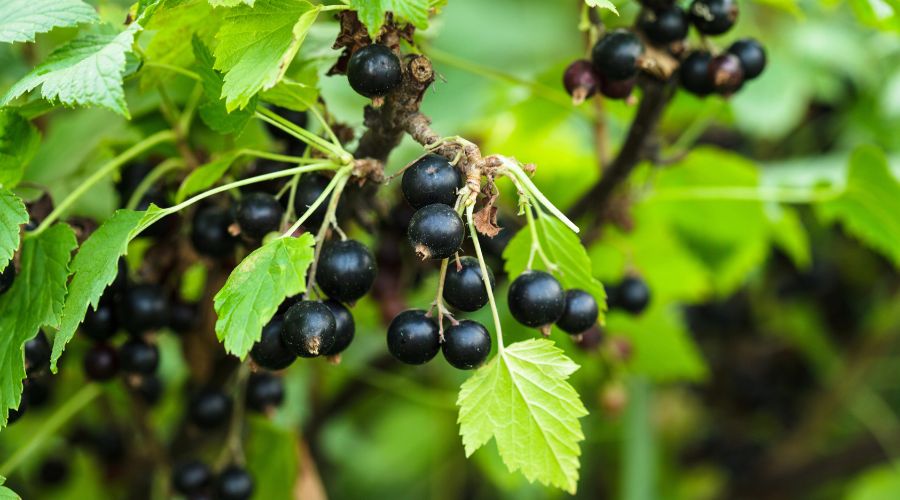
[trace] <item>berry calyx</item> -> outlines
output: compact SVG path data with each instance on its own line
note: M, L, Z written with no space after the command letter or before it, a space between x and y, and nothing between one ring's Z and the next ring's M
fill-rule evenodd
M96 309L89 306L84 320L81 325L80 330L83 334L92 339L98 341L103 341L112 338L118 331L118 324L116 310L114 303L104 295L100 300Z
M744 81L744 76L740 61L734 54L726 53L715 57L710 61L708 70L710 79L716 91L724 95L729 95L740 89Z
M280 225L283 213L282 207L278 200L271 194L260 192L253 192L243 196L236 208L236 218L242 233L251 238L259 240L269 233L277 230Z
M168 298L163 288L152 284L140 284L131 287L126 291L122 305L122 310L119 316L126 330L133 335L138 335L163 328L169 324L169 307Z
M217 390L207 389L198 393L191 399L189 409L189 419L196 425L201 428L212 428L220 426L227 422L231 413L232 403L231 399L225 394Z
M297 184L294 202L294 207L298 216L305 214L308 209L321 195L329 184L331 179L324 175L315 173L311 173L302 176ZM304 222L304 226L308 228L318 228L323 223L327 210L327 206L331 196L330 194L309 216Z
M246 398L248 406L252 409L259 412L265 412L274 407L280 406L284 399L284 384L281 378L272 375L268 373L260 373L251 375L248 381Z
M334 300L327 300L322 303L327 306L334 316L336 325L335 332L335 341L331 348L324 352L323 355L330 356L334 356L344 351L353 341L355 334L355 321L349 309L341 303Z
M24 343L24 353L26 372L31 373L39 371L43 369L49 365L51 353L51 347L45 334L39 331L35 337Z
M759 76L765 68L767 60L765 50L761 44L756 40L751 38L746 38L734 42L729 48L727 52L734 55L738 58L746 80L750 80Z
M679 69L679 74L681 86L686 90L691 93L701 97L711 94L715 89L712 81L709 75L709 67L712 57L710 53L705 51L696 51L689 54L682 62Z
M283 342L281 333L284 323L283 316L275 316L262 330L260 339L251 349L250 355L254 362L261 367L270 370L281 370L291 365L297 357Z
M739 10L736 0L694 0L690 6L689 11L690 20L701 33L708 35L720 35L730 30L734 24L738 16Z
M86 375L89 380L98 381L107 381L115 377L118 372L119 365L117 351L110 345L103 343L95 343L85 354L83 360L83 367Z
M254 485L252 477L245 469L235 465L230 465L223 470L216 479L215 484L216 498L223 500L246 500L252 497L254 489Z
M402 177L401 189L405 198L414 208L418 209L428 205L438 203L454 206L457 196L457 192L461 185L462 181L460 174L445 157L435 154L428 154L418 160L405 170Z
M447 362L456 368L466 370L476 368L484 363L491 351L491 337L486 328L478 322L470 320L463 320L445 331L445 340L442 346L442 352Z
M191 241L196 251L200 254L215 258L222 258L233 254L236 244L236 239L229 231L229 226L234 222L230 212L226 207L212 206L201 207L195 214L191 230Z
M371 251L363 244L355 240L343 240L327 244L322 250L316 274L316 282L320 288L329 298L342 302L352 303L361 298L371 289L376 277L376 267L375 258Z
M329 350L335 342L336 321L329 308L320 302L303 301L290 307L284 317L284 324L282 330L282 338L285 345L295 354L300 357L309 358L316 357L323 354Z
M649 287L645 281L639 277L629 276L624 279L615 289L613 294L611 294L610 307L620 308L632 314L640 314L646 308L650 301L651 296Z
M636 76L638 69L638 58L642 55L644 48L639 38L633 33L623 30L617 30L608 34L598 41L592 49L592 61L595 68L602 77L614 80L624 80Z
M402 72L399 58L394 53L391 49L386 46L378 44L372 44L358 50L350 57L347 68L347 77L351 87L359 94L370 98L384 96L388 94L400 84L402 79Z
M393 319L388 328L387 337L387 343L389 351L395 358L404 363L414 365L422 364L433 359L440 349L440 335L437 323L431 318L427 316L425 311L416 309L402 312Z
M689 19L687 13L675 4L655 9L643 9L638 20L638 25L642 32L653 42L660 45L666 45L683 39L687 36L689 25Z
M11 288L16 276L15 266L13 264L11 260L0 274L0 294L4 293Z
M601 78L596 72L593 65L590 61L581 59L572 62L566 69L563 75L563 84L566 91L572 98L573 104L577 105L582 103L588 98L596 94L599 88Z
M180 463L175 466L172 473L173 488L177 492L187 496L193 495L201 493L212 484L213 474L209 466L198 460L192 460Z
M586 331L596 324L599 314L599 308L596 301L592 295L582 290L576 289L566 291L564 313L555 324L561 329L567 333L574 335L580 334Z
M413 216L408 227L408 238L418 256L423 259L443 259L454 255L459 249L463 241L465 228L462 220L458 213L448 205L440 204L432 204L419 209Z
M565 303L565 294L561 285L553 276L546 272L530 270L523 273L514 280L510 286L508 293L508 301L510 312L520 324L545 330L563 315Z
M449 263L445 280L443 295L444 300L453 307L462 311L469 312L477 311L487 304L488 297L479 262L476 258L469 256L460 258L458 266L453 260ZM488 266L488 277L492 286L494 285L494 274Z
M156 345L150 344L139 338L130 338L119 348L119 358L122 369L126 372L145 375L152 375L157 369L159 362L159 351Z

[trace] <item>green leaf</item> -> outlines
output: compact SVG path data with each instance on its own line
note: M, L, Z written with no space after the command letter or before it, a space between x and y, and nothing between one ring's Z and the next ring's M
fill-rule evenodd
M247 445L247 465L256 486L254 494L257 498L274 500L279 499L290 500L294 498L294 489L300 467L298 454L299 438L296 432L279 427L265 417L256 416L248 418L249 434Z
M40 145L40 135L37 128L13 109L5 108L0 110L0 186L10 188L18 184L25 169L36 153Z
M47 60L33 70L15 85L3 96L2 104L6 105L12 100L42 85L42 97L50 101L57 100L67 106L100 106L116 112L126 117L130 117L124 95L123 78L126 68L126 54L131 52L135 34L142 29L139 24L133 22L125 31L118 33L106 26L93 32L80 35L75 39L51 53Z
M578 444L584 437L578 419L588 414L576 391L566 380L579 367L550 341L545 339L533 339L509 345L462 385L457 403L460 408L458 422L467 457L494 437L501 457L511 471L521 470L527 479L558 487L574 494L577 488L580 449Z
M600 8L608 10L618 15L620 15L615 5L609 0L585 0L585 2L589 7L596 8Z
M813 264L808 236L799 216L795 210L777 206L768 211L773 243L786 253L799 269L807 269Z
M16 196L8 190L0 188L0 271L4 270L10 261L19 245L20 239L20 226L28 222L29 216L23 202Z
M33 338L42 326L58 327L65 297L70 256L77 244L74 233L67 224L56 224L37 236L25 240L21 253L19 273L11 288L0 297L0 354L0 427L6 426L9 408L18 408L21 400L22 380L26 377L23 350L24 343Z
M818 215L827 223L839 222L851 234L869 246L891 259L896 266L900 267L900 224L896 214L900 213L900 183L891 173L884 153L876 147L864 146L854 150L849 162L847 181L845 191L837 199L818 205Z
M128 243L135 235L135 230L145 216L145 212L119 210L93 233L81 246L72 263L72 276L59 330L54 338L51 362L51 370L56 371L59 358L85 316L89 304L96 308L105 288L113 282L118 271L118 259L127 252Z
M401 19L413 24L417 29L426 29L428 26L428 20L429 10L431 5L429 0L385 0L389 6L390 10Z
M215 329L219 340L224 342L225 350L243 359L255 342L259 340L263 326L269 322L285 298L304 292L306 272L313 260L314 237L307 233L297 238L279 238L267 243L247 256L233 271L223 287L214 297L214 307L218 317Z
M176 203L181 203L189 196L204 190L210 187L222 178L236 159L240 156L240 152L230 152L198 168L190 173L185 179L179 188L176 197Z
M625 500L652 500L659 497L657 493L657 461L654 431L651 384L641 378L635 378L629 381L627 412L623 419L625 428L623 437L624 443L622 447L622 490L621 497Z
M212 68L215 62L211 53L199 38L193 37L193 44L194 53L197 60L197 71L201 78L204 94L204 101L199 107L199 114L204 123L214 131L223 134L238 134L242 132L249 120L253 117L257 103L257 97L253 96L246 108L229 112L226 108L226 103L221 97L224 80L223 76Z
M376 39L384 23L386 10L390 10L384 5L391 0L350 0L350 7L357 12L357 16L366 28L371 38Z
M19 42L33 42L35 34L48 32L57 27L69 27L83 23L96 22L99 18L94 8L80 0L4 0L0 5L0 42L12 43Z
M150 62L180 67L188 67L195 59L192 43L194 35L208 45L214 41L214 36L220 25L221 10L215 11L206 0L167 0L156 12L146 27L146 31L156 31L144 51L144 59ZM176 74L171 71L146 66L142 78L142 88L149 88Z
M253 8L255 0L209 0L210 5L217 7L234 7L238 5L245 4Z
M274 87L262 93L261 96L262 100L280 107L297 111L306 111L311 105L317 101L319 93L315 85L314 79L312 84L301 83L285 78ZM308 68L312 70L313 76L315 76L315 66L309 64Z
M13 491L4 485L7 478L0 476L0 500L21 500L21 497Z
M303 0L258 0L254 7L240 5L230 10L225 16L224 23L216 37L219 43L215 51L216 62L214 68L226 73L221 97L225 98L227 111L245 108L259 91L274 87L284 75L298 51L321 8Z

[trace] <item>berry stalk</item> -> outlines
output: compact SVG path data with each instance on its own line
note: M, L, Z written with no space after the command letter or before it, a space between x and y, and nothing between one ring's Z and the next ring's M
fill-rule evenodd
M476 253L485 287L488 297L498 341L498 350L501 354L505 348L503 340L502 328L498 310L490 281L488 269L482 252L473 218L474 208L474 204L471 203L466 205L466 217L472 240Z

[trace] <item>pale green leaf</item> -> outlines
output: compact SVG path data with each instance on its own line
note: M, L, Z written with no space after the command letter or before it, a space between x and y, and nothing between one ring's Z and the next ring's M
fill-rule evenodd
M0 500L21 500L21 497L12 490L5 486L6 477L0 476Z
M494 437L505 465L512 471L520 470L529 481L537 481L560 488L574 494L577 488L580 450L578 443L584 438L578 419L588 414L576 391L566 380L579 367L550 341L545 339L534 339L512 344L503 350L462 385L458 399L460 432L468 457Z
M215 7L234 7L243 4L252 7L254 6L255 0L208 0L210 4Z
M297 238L280 238L267 243L247 256L232 272L222 289L214 297L214 306L218 318L215 328L219 340L224 342L225 350L243 359L255 342L259 340L263 326L269 322L285 298L304 292L306 271L313 261L314 237L307 233Z
M385 12L390 9L385 5L389 5L391 0L350 0L350 7L357 12L357 16L366 28L371 38L376 39L385 21Z
M290 500L294 498L294 488L300 468L298 452L299 438L296 432L276 426L271 420L260 416L248 417L249 435L247 442L247 466L256 486L254 493L255 498L277 500Z
M590 7L595 8L599 8L608 10L618 15L620 15L615 5L612 1L608 0L585 0L585 3Z
M274 87L262 93L261 97L264 101L279 107L299 111L306 111L318 98L318 90L315 85L314 80L312 84L302 83L285 78ZM309 64L308 68L310 68L315 76L315 66Z
M23 172L36 153L40 145L40 135L37 128L13 109L9 108L0 109L0 187L12 188L21 180Z
M808 269L812 262L809 238L797 212L791 209L776 206L767 211L769 218L773 243L779 247L793 262L800 269Z
M33 42L35 34L48 32L58 27L69 27L83 23L96 22L99 18L93 7L80 0L4 0L0 5L0 42L14 43L19 42Z
M189 196L209 188L224 176L236 159L240 156L240 152L230 152L198 168L190 173L184 180L178 190L176 197L176 203L181 203Z
M214 131L223 134L240 134L254 114L258 100L255 95L245 108L229 112L226 108L226 102L221 97L224 79L220 73L213 69L214 61L213 56L200 39L194 36L193 41L194 54L197 60L197 71L201 78L201 82L204 90L204 99L199 108L199 114L204 123Z
M20 226L28 222L29 216L23 202L9 190L0 188L0 271L4 270L10 261L19 245L20 239Z
M188 67L195 59L191 40L195 36L208 45L214 41L214 36L220 25L221 10L214 10L206 0L167 0L157 10L146 27L146 31L156 31L144 51L145 61L179 67ZM176 74L171 71L148 66L144 69L141 83L144 88L149 88Z
M430 4L430 0L385 0L389 5L389 9L402 20L405 20L419 29L424 29L428 27L428 19Z

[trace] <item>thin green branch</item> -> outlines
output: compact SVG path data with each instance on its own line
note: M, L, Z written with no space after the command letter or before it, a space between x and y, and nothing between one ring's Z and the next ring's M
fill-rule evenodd
M498 350L502 353L505 348L503 340L502 328L498 310L490 281L486 263L480 245L476 228L473 220L474 206L474 198L472 203L467 203L466 210L466 215L471 237L479 263L483 281L487 292L490 306L498 341Z
M130 210L135 210L140 203L143 197L156 182L170 172L176 170L183 168L185 164L184 160L180 158L170 158L156 166L139 184L134 191L127 203L126 208Z

